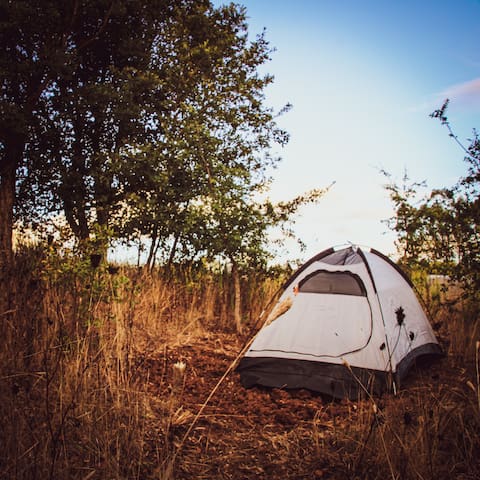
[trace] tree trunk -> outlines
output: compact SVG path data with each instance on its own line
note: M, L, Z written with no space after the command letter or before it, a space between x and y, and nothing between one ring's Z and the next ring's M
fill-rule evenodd
M172 246L167 264L168 269L170 269L170 268L173 263L175 257L177 246L180 238L180 234L178 231L176 234L175 232L174 242Z
M151 234L151 243L150 245L148 257L146 263L146 267L147 267L149 271L153 271L154 266L155 262L155 255L157 248L158 229L155 226Z
M241 319L241 293L240 278L239 274L238 267L235 261L232 261L232 276L234 287L234 320L236 328L237 333L241 334L243 331L243 327Z
M0 180L0 265L3 267L10 264L13 252L12 243L13 217L13 210L15 198L15 177L16 165L8 164L4 170L3 168Z
M5 144L5 154L0 165L0 316L10 308L9 304L8 287L9 280L13 258L13 212L15 200L16 175L17 167L21 162L25 142L22 138L18 137Z

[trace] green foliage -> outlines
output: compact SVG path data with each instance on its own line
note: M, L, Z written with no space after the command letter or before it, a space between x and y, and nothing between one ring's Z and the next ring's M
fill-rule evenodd
M69 298L71 310L65 313L68 318L67 326L70 331L75 324L83 329L91 325L98 325L115 320L115 303L125 301L123 296L130 280L119 271L118 267L108 264L99 252L94 243L84 243L76 242L68 248L63 238L52 242L45 248L41 264L42 279L46 288L60 292L61 296Z
M16 219L32 230L63 213L75 238L88 250L88 242L95 239L101 252L113 237L127 242L146 237L151 245L148 263L152 267L159 253L169 262L181 256L192 259L203 254L210 258L220 256L236 262L262 264L266 258L266 231L270 226L287 225L300 206L320 197L318 191L278 205L255 201L268 188L268 171L280 160L270 153L274 145L285 146L289 135L277 126L276 117L290 108L287 104L278 115L264 103L264 90L273 80L272 75L260 75L258 69L268 61L272 50L263 33L249 40L246 9L234 4L217 7L205 0L129 0L66 4L22 0L2 4L5 21L0 24L2 88L0 114L0 166L15 156L12 168L19 174L16 183ZM10 138L19 140L11 146Z
M450 135L461 146L465 153L465 161L468 166L468 173L452 187L420 194L419 190L427 188L425 183L411 183L406 173L401 186L397 185L388 173L384 172L390 182L385 186L395 207L395 216L387 221L388 226L397 233L397 247L402 265L410 270L419 269L435 274L447 275L462 287L464 295L472 299L477 298L480 287L480 234L478 222L480 218L480 142L477 132L473 130L473 137L468 148L464 148L453 133L446 116L448 101L430 116L439 119L448 129Z

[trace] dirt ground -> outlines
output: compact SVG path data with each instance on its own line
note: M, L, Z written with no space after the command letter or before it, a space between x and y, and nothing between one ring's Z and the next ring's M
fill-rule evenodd
M158 478L170 459L175 458L172 479L274 479L435 478L474 479L480 470L475 449L479 441L459 437L470 435L466 426L458 432L453 432L455 424L470 421L478 427L478 414L475 419L475 396L467 384L469 377L466 369L452 366L446 358L412 371L400 394L359 401L335 401L304 390L289 391L258 388L246 389L241 386L238 373L231 371L219 386L199 417L195 418L219 380L236 358L243 345L236 335L228 334L210 335L180 342L144 359L142 371L152 400L145 458L145 478ZM183 375L176 366L180 362L186 366ZM462 440L466 447L454 446Z

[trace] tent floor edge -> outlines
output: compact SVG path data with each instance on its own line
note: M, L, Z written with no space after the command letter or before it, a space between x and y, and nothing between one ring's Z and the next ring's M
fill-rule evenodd
M397 365L395 379L398 388L400 387L401 383L405 378L410 370L417 364L424 362L431 362L439 359L445 357L445 354L438 343L426 343L410 351Z
M241 384L246 388L260 386L292 390L297 389L305 389L337 399L349 398L351 400L358 400L366 397L368 393L374 395L378 395L391 390L391 376L389 372L353 367L348 368L342 364L334 364L326 362L292 359L269 357L246 357L242 358L236 370L240 373Z

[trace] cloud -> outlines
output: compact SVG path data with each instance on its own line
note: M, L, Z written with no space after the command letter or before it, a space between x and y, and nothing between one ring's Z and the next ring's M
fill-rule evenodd
M480 77L466 82L453 85L444 90L441 94L444 98L449 98L453 104L476 108L480 106Z
M454 109L467 110L473 110L477 111L480 107L480 77L469 81L452 85L439 92L434 93L430 95L422 101L407 108L407 111L415 113L420 112L431 112L435 109L439 108L447 98L450 100L449 112Z

